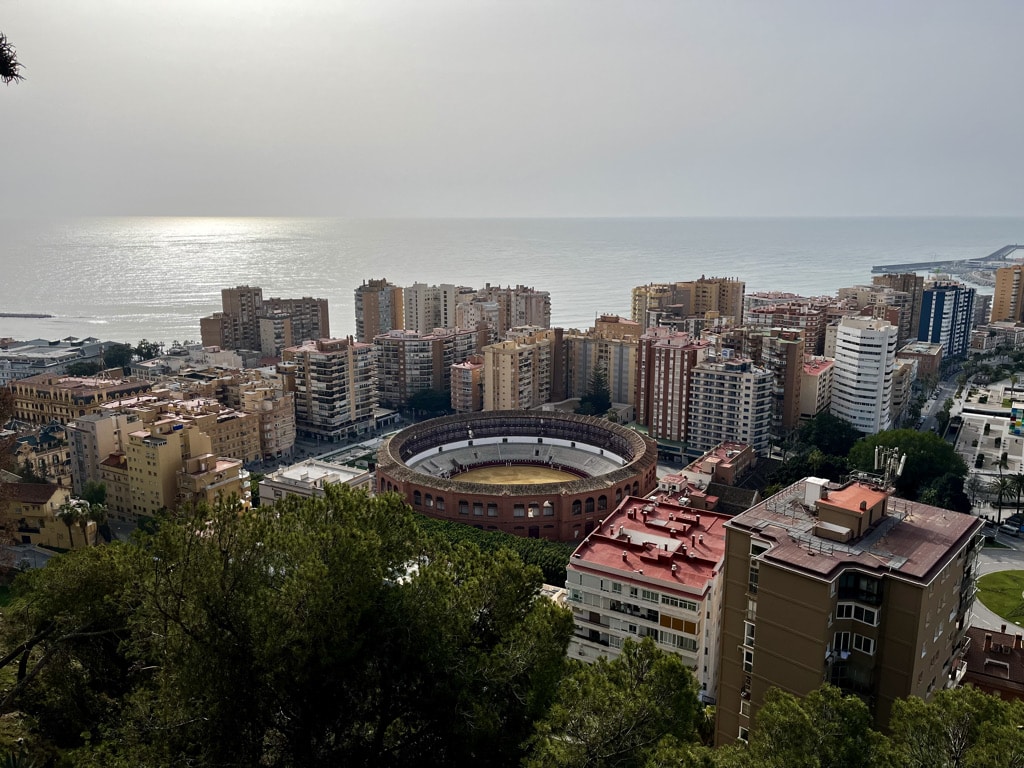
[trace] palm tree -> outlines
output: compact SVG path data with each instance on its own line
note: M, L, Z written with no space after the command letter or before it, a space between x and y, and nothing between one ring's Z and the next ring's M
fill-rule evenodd
M107 521L107 509L106 505L99 503L92 503L84 502L84 509L78 521L87 547L88 541L87 529L90 522L94 522L98 528Z
M73 549L73 526L82 520L82 516L81 501L76 499L69 499L61 505L55 513L67 527L69 536L69 549Z
M1016 474L1011 476L1010 478L1012 489L1016 496L1016 509L1019 513L1021 506L1022 496L1024 496L1024 472L1019 472Z
M1005 498L1011 496L1014 491L1014 482L1011 477L1000 474L998 477L990 482L987 487L988 492L996 495L997 499L998 517L998 522L1001 522L1002 505Z

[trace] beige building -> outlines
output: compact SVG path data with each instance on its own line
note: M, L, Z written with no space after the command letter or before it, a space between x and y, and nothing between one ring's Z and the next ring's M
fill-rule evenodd
M354 290L354 304L356 329L355 340L364 343L371 343L377 335L404 328L404 310L403 289L384 279L370 279Z
M750 325L769 328L799 329L803 333L804 351L806 355L821 355L824 351L827 322L827 304L815 301L808 301L752 307L746 314L746 322Z
M511 328L533 326L543 329L550 328L550 293L521 285L504 287L487 285L475 292L459 294L456 310L456 324L461 328L475 328L481 322L487 323L494 331L498 338L503 338Z
M240 384L239 390L240 410L255 417L258 421L258 431L260 451L263 460L292 455L296 438L295 404L293 392L285 392L268 382L254 380Z
M906 360L911 360L915 362L917 367L917 377L925 379L934 377L936 381L940 374L943 355L943 350L940 344L917 341L910 343L898 350L896 355L897 361Z
M100 412L79 417L68 426L68 431L73 492L80 496L87 482L104 482L102 475L101 464L113 453L123 451L128 432L137 428L139 420L135 414Z
M177 476L178 485L177 502L177 509L193 509L200 505L213 506L220 502L227 502L234 497L241 509L251 507L251 493L248 481L248 473L244 471L241 460L226 458L219 458L212 453L185 459Z
M835 486L822 479L806 478L727 522L720 666L715 739L718 745L746 738L769 687L776 687L801 697L828 682L869 702L877 728L886 727L894 699L916 696L927 700L937 691L958 685L965 670L966 633L971 621L982 521L978 518L891 497L880 487L863 480Z
M915 273L890 273L872 277L872 285L885 287L897 292L903 293L908 297L907 310L904 315L908 323L906 328L901 326L900 338L905 341L916 339L918 335L924 285L924 277Z
M429 333L436 328L448 328L456 326L456 306L463 291L469 291L452 284L430 285L416 283L403 289L404 322L401 327L405 330L420 333Z
M661 318L683 318L713 316L738 326L744 322L743 305L745 283L735 278L702 277L694 281L654 284L636 287L632 290L631 307L631 319L646 328L658 325Z
M484 363L483 384L484 411L529 409L552 401L557 402L565 399L564 382L564 349L561 329L530 329L512 329L509 340L486 346L483 350Z
M326 299L306 297L296 299L272 298L264 299L262 288L249 286L222 289L222 311L200 319L202 346L232 349L261 350L266 354L276 355L285 347L297 344L305 340L330 337L328 304Z
M138 379L100 376L94 377L75 377L44 374L12 382L8 385L14 396L14 418L32 424L47 424L55 421L64 425L81 417L98 412L104 404L115 402L147 392L152 388L152 383Z
M995 271L996 279L992 301L991 318L993 322L1007 321L1015 323L1024 321L1024 264L1018 264L1000 268Z
M484 359L483 355L472 355L464 361L451 366L451 404L454 411L462 413L479 411L483 409L483 381Z
M566 333L566 372L567 380L566 393L568 397L579 398L588 393L591 377L596 368L602 370L606 376L611 402L618 404L635 405L636 391L637 357L641 333L639 324L613 315L605 315L598 318L594 327L585 333L572 332Z
M818 357L807 357L804 362L801 374L800 417L802 421L812 418L819 413L828 410L831 402L832 380L834 365L833 359Z
M705 359L692 367L689 389L686 435L686 453L699 455L711 450L721 442L737 442L747 444L759 455L766 454L770 445L773 408L773 373L744 358L729 358L718 360Z
M344 339L321 339L283 350L283 361L277 370L283 375L285 391L294 393L296 412L296 427L299 432L319 439L334 441L345 438L352 434L364 434L375 428L374 410L377 406L376 371L372 345L357 342L351 337Z
M97 539L97 524L91 520L72 524L70 530L59 515L61 506L71 502L70 492L67 488L47 483L3 483L0 487L0 523L21 543L59 549L70 549L96 545Z

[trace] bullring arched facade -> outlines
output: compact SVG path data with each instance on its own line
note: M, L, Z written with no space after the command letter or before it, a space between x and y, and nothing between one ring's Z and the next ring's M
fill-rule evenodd
M628 428L589 416L535 411L497 411L444 417L416 424L391 437L379 450L376 471L377 492L399 492L417 512L441 519L457 521L486 530L500 530L517 535L563 541L581 540L627 496L644 496L656 487L657 450L655 442ZM478 483L458 480L459 473L473 468L515 464L552 467L576 477L570 480L527 485Z

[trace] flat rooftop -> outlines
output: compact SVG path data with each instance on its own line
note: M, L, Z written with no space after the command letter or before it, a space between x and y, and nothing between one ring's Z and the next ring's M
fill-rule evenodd
M654 502L644 498L628 497L579 545L570 562L570 567L585 570L592 568L603 573L618 572L626 579L661 582L664 586L702 595L721 567L725 550L725 526L728 516L690 508L669 500Z
M839 569L855 565L869 572L887 573L926 583L982 528L982 520L976 517L894 497L875 486L858 481L844 488L828 487L828 503L837 504L837 497L857 510L862 499L869 499L869 494L883 494L887 497L885 516L860 538L843 543L817 536L814 532L820 521L807 501L807 484L805 480L796 483L729 520L727 527L742 530L774 543L762 556L764 560L804 571L811 576L829 581Z

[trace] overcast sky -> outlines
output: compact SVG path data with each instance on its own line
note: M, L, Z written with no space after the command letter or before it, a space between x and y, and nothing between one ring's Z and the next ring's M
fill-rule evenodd
M726 1L390 0L0 0L0 29L17 48L27 80L0 90L0 214L416 216L678 216L1023 215L1024 202L1024 2L777 0Z

